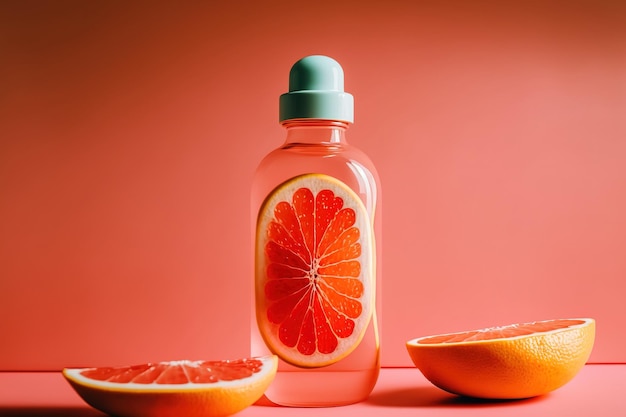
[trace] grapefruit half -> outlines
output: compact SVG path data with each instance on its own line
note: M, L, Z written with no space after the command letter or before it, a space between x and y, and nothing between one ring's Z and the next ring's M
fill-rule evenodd
M244 409L259 399L271 383L276 373L277 365L276 355L264 357L218 361L191 361L187 360L155 363L121 367L81 368L67 368L63 370L63 375L78 394L91 406L108 414L123 417L217 417L228 416Z
M595 331L595 320L587 318L575 319L561 319L509 325L478 330L423 337L408 341L406 345L411 359L429 381L440 388L452 393L471 397L495 399L515 399L532 397L545 394L566 384L579 372L589 358L594 343Z

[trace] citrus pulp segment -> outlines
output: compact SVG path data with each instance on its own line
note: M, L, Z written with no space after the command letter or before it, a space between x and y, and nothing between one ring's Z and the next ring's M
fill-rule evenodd
M509 399L526 398L545 394L566 384L579 372L590 356L595 336L595 320L587 318L550 320L418 338L408 341L406 345L410 356L417 368L435 385L451 393L480 398Z
M122 417L176 417L180 416L193 417L218 417L231 415L249 406L259 399L273 380L277 369L277 357L273 356L250 358L228 361L178 361L120 367L64 369L63 375L75 390L89 405L106 413Z
M330 176L319 174L306 174L287 181L270 193L260 208L257 225L257 243L256 298L257 320L261 335L271 351L287 362L300 367L316 367L329 365L347 356L360 342L372 316L374 301L373 275L374 247L370 218L360 197L345 184Z

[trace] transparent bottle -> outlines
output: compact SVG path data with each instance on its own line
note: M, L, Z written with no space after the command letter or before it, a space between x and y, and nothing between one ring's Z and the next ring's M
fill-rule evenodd
M316 55L303 58L292 67L290 74L289 93L283 94L280 101L280 121L286 129L286 142L266 156L259 165L252 186L252 216L255 245L255 306L252 310L253 318L251 340L252 355L256 356L274 353L280 357L277 377L265 394L269 400L280 405L314 407L346 405L367 399L375 384L380 370L380 346L379 342L381 269L380 255L381 241L381 218L380 185L378 175L371 161L364 153L347 142L346 131L353 120L353 97L343 91L343 70L336 61L328 57ZM356 298L363 314L353 321L364 323L360 331L362 338L351 344L346 355L317 367L317 357L325 357L316 350L312 353L303 342L305 353L295 352L301 346L292 347L272 344L273 337L280 338L284 326L277 320L273 322L268 305L279 297L270 295L276 285L268 284L268 276L272 274L267 247L268 225L261 220L261 213L269 211L269 223L278 221L271 218L272 210L263 210L273 199L290 201L288 186L283 185L295 181L306 185L310 178L321 178L332 186L339 183L336 193L349 188L344 199L347 207L352 194L358 201L355 206L361 207L362 219L360 239L357 245L360 249L360 267L351 279L362 279L363 295ZM308 266L303 274L308 277L311 294L320 288L329 288L322 283L318 286L317 262L307 258ZM307 328L303 324L301 334L293 336L303 340ZM294 363L291 350L304 359ZM310 313L315 307L312 301L305 310ZM317 319L314 331L323 327ZM287 282L282 274L279 280L272 282ZM331 335L341 342L343 336ZM323 304L325 296L320 293L320 299ZM292 312L289 317L298 315Z

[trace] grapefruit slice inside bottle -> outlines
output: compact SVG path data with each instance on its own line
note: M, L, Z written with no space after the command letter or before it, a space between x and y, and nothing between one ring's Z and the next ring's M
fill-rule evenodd
M372 227L370 218L360 197L344 183L330 176L319 174L306 174L291 179L280 185L270 193L260 208L257 224L256 253L256 315L260 332L269 349L286 362L299 367L319 367L333 364L350 354L359 344L371 319L374 303L373 267L374 263Z

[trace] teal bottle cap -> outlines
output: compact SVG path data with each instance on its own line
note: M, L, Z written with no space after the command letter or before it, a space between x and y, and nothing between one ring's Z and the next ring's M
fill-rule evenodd
M287 120L307 118L343 121L351 124L354 120L354 100L352 95L344 91L344 71L338 62L330 57L319 55L313 55L302 58L291 67L289 78L289 92L281 95L279 102L279 121L282 122Z

